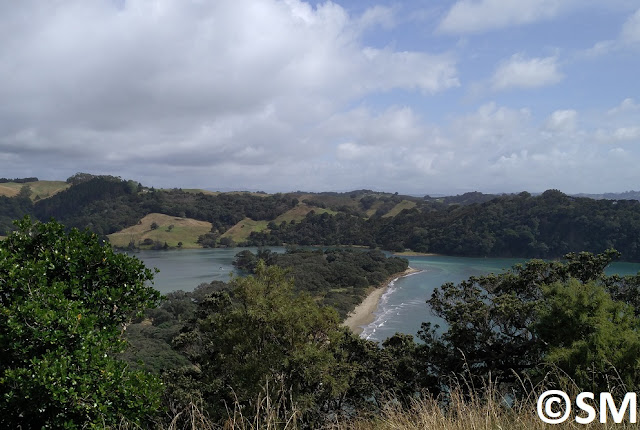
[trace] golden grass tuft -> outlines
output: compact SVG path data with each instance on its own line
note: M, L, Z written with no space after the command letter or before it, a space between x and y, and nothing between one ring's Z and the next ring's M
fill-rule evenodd
M514 402L494 385L491 384L478 394L465 395L461 388L452 389L447 396L437 399L428 395L414 399L408 407L404 407L398 402L391 399L384 404L380 413L375 417L336 418L316 428L335 430L526 430L591 430L640 429L640 424L625 422L616 425L609 416L608 423L600 423L597 417L591 424L580 424L575 422L575 413L564 423L554 425L545 423L537 416L536 407L538 395L545 391L541 386L528 388L529 392L519 402ZM231 430L251 430L266 429L295 430L307 427L299 423L299 415L295 407L283 410L283 404L273 404L268 397L261 397L256 404L256 408L251 417L243 415L241 407L236 404L228 413L228 417L222 425L211 424L198 407L191 405L182 412L181 422L194 422L193 427L180 427L188 430L221 428ZM575 387L564 390L576 397ZM167 428L174 430L178 427L171 426Z

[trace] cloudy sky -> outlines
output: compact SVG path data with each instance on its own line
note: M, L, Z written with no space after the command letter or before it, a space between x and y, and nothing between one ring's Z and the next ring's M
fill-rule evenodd
M342 191L363 188L420 195L436 193L542 191L553 187L569 193L640 190L640 5L638 0L341 0L323 3L283 0L0 0L0 176L63 179L79 171L132 178L150 186L223 189Z

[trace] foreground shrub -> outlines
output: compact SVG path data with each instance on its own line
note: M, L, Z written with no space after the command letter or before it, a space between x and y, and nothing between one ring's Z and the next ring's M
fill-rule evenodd
M159 381L145 373L128 371L125 364L112 357L124 349L122 332L132 316L158 301L160 293L144 284L154 276L140 261L127 255L114 253L111 247L102 245L96 235L72 230L67 233L62 225L55 222L33 224L27 217L16 224L18 229L0 243L0 378L0 428L103 428L130 423L137 425L148 424L159 405L161 387Z

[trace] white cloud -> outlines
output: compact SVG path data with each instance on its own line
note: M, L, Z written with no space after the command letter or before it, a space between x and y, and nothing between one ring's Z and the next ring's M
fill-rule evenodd
M395 27L395 17L392 9L390 8L377 5L367 9L361 17L357 20L357 24L360 28L360 30L365 30L379 25L385 29L389 29Z
M66 2L19 2L0 16L0 153L23 155L25 164L34 162L44 147L76 157L79 147L94 160L131 160L169 166L218 166L231 163L252 165L283 160L290 162L323 153L323 142L308 138L309 128L367 96L399 89L430 95L459 85L455 59L452 55L368 47L363 41L363 32L375 27L389 28L394 25L393 10L375 5L358 16L351 16L340 5L328 2L314 6L299 0L220 0L208 2L187 2L176 0L130 0L117 7L111 2L73 0Z
M551 131L558 132L571 132L576 129L578 113L574 110L558 110L553 112L546 122L546 128Z
M501 63L497 68L492 78L492 88L495 90L502 90L512 88L535 88L555 84L563 79L563 75L558 69L556 57L536 58L527 59L520 54L515 54L508 60Z
M459 0L451 8L438 27L438 31L445 33L452 33L457 34L479 32L526 24L555 17L564 9L573 2L569 0L484 0L477 1L469 0Z
M640 8L636 12L627 19L622 28L620 36L621 40L625 43L632 44L636 44L640 43Z
M614 140L619 141L635 141L640 139L640 127L636 126L632 126L630 127L622 127L616 128L613 132L611 136Z
M578 53L578 57L594 58L614 52L631 48L640 45L640 9L637 9L634 13L627 18L620 31L617 38L613 40L598 41L590 48Z
M532 97L527 103L510 99L511 94L499 94L499 102L474 106L459 100L461 91L446 91L460 86L457 54L480 48L478 43L494 43L492 54L514 53L512 44L502 44L499 38L462 37L465 42L403 29L419 24L402 16L410 2L391 8L375 6L355 16L336 3L327 2L314 6L299 0L219 0L215 1L135 0L119 2L71 0L64 2L24 1L0 4L0 158L4 176L35 176L58 180L79 170L119 175L157 186L248 188L270 191L372 188L412 193L541 190L554 187L569 191L624 190L619 178L640 181L638 140L639 104L628 97L616 107L599 108L595 92L588 110L562 92ZM485 30L547 19L560 14L572 1L459 1L440 31L460 32ZM513 88L538 88L563 80L560 60L555 57L530 58L520 54L505 59L484 82L484 95ZM463 73L469 81L481 79L476 73L486 73L486 51L478 49L478 55ZM435 5L420 26L433 23L439 14ZM614 94L637 98L632 85ZM616 89L602 78L603 92ZM631 23L623 33L633 41ZM464 18L465 10L479 19Z
M630 113L640 110L640 104L638 104L631 98L625 98L620 104L614 108L610 109L607 113L609 115L617 115L621 114Z

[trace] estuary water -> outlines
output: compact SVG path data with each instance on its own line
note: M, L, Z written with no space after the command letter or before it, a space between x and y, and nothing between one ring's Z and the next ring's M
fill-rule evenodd
M362 337L374 340L381 341L398 332L415 335L420 328L422 322L444 323L431 313L426 302L430 297L434 289L447 282L457 283L470 277L491 273L499 273L526 259L473 258L465 257L427 256L407 256L410 266L421 271L393 281L380 300L373 322L363 327ZM225 249L193 249L162 251L141 251L130 254L140 258L148 268L157 267L160 271L155 277L154 287L164 294L175 290L193 291L199 284L215 280L228 281L232 274L239 274L232 264L235 255L242 250L248 249L255 253L258 248L227 248ZM617 262L610 265L607 270L608 274L616 273L621 275L636 274L640 269L640 263L621 263ZM273 252L284 252L285 248L271 247Z
M192 291L202 283L208 283L212 281L229 281L231 275L238 275L239 271L232 265L235 255L242 250L249 250L256 253L259 248L217 248L213 249L188 249L161 251L163 250L155 250L128 252L128 254L134 256L143 261L146 266L151 269L156 268L160 271L154 277L153 286L163 294L179 290ZM286 248L270 247L273 252L284 252Z

